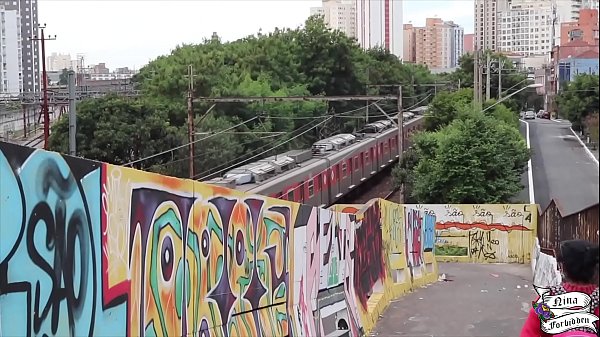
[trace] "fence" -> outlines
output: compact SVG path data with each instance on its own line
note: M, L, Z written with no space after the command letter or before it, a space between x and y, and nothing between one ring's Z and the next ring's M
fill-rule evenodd
M563 214L560 209L560 205L553 199L544 212L540 213L538 221L538 238L543 251L556 251L560 242L564 240L575 239L581 239L590 241L598 244L599 240L599 218L600 204L593 205L573 214Z

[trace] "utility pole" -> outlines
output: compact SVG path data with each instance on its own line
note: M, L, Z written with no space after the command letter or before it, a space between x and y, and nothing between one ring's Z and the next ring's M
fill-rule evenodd
M70 70L68 73L68 78L69 112L69 154L72 156L76 156L76 93L76 80L74 71Z
M489 101L491 98L491 59L489 51L486 56L486 101Z
M189 81L188 86L188 98L187 102L188 122L189 151L189 167L190 179L193 179L194 175L194 126L193 103L194 78L193 71L193 66L189 64L188 69L188 77Z
M24 134L23 135L23 139L27 139L27 109L26 105L23 104L22 107L23 125Z
M502 96L502 69L504 64L504 60L499 60L498 71L499 76L498 79L498 100L500 100Z
M41 31L41 37L38 38L35 34L31 40L36 41L41 41L42 63L42 82L43 94L42 113L44 117L44 149L47 150L48 148L48 142L50 130L49 106L48 105L48 94L47 87L48 81L46 67L45 42L51 40L56 40L56 35L46 38L44 32L47 24L43 24L38 27Z
M399 159L399 163L400 163L404 154L404 126L402 100L403 102L402 93L402 87L401 84L398 88L398 97L397 101L398 119L398 143ZM402 204L404 203L404 184L401 184L400 188L399 199L399 203Z
M476 45L474 52L474 76L473 80L474 84L473 89L474 87L474 109L478 110L481 109L480 100L481 99L480 92L479 73L480 69L479 64L480 51L478 50Z

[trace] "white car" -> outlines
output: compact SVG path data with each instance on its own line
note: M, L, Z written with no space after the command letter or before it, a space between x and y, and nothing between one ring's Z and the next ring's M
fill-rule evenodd
M526 111L524 115L524 119L526 120L529 119L535 119L536 117L536 115L534 111Z

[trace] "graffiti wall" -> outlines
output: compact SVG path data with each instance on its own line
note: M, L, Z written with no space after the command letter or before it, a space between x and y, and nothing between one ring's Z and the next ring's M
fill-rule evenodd
M424 235L422 244L407 234L407 247L411 247L415 252L413 256L409 257L409 263L419 264L419 247L422 246L423 251L433 250L438 261L459 261L482 262L511 263L529 263L536 233L537 206L528 205L406 205L407 219L407 229L422 226Z
M458 219L439 216L445 207L429 212L421 206L404 206L381 200L374 200L365 205L347 205L328 210L230 190L193 181L167 177L8 144L0 142L0 336L291 336L358 336L368 334L390 301L423 281L437 279L434 254L442 237L435 232L443 230L451 245L466 245L472 240L470 230L461 225L480 226L468 218L450 228L440 229L440 219ZM490 238L510 247L511 238L503 239L494 234ZM473 257L480 253L468 245L468 253ZM516 247L504 255L520 254Z

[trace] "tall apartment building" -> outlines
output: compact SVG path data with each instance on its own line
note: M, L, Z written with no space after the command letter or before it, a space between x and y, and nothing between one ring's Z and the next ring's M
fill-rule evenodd
M6 64L5 68L10 69L19 69L20 76L19 85L20 92L38 92L40 83L39 47L38 42L29 39L38 34L38 0L0 0L0 5L4 8L1 12L5 13L5 18L10 17L11 28L4 27L10 30L15 29L18 31L17 42L18 46L16 59L20 59L20 65L15 59L7 56L6 60L12 60L13 64ZM7 52L14 53L14 48L6 47ZM14 88L14 84L9 84L10 88ZM16 18L17 24L13 18L16 14ZM5 20L5 26L9 22ZM12 27L16 24L17 28Z
M403 15L402 0L356 0L356 37L360 45L364 48L384 47L399 58L403 59L404 49Z
M426 65L431 69L449 69L457 66L459 58L464 52L464 29L451 21L446 22L438 18L427 18L425 27L414 27L411 25L404 25L405 47L405 61Z
M404 33L403 34L403 58L404 62L411 63L416 63L416 28L411 24L404 24L403 29Z
M74 70L76 71L83 66L81 66L81 60L77 59L72 59L70 54L66 54L52 53L52 55L48 56L46 62L46 66L48 71L61 71L64 69Z
M14 95L19 93L22 88L22 81L21 77L22 67L20 55L21 53L20 38L20 23L19 16L16 10L7 10L3 4L0 4L0 90L0 94L5 95Z
M541 46L545 48L548 44L540 29L552 26L554 18L554 45L560 41L560 23L565 22L576 21L579 17L579 10L583 8L598 7L599 0L475 0L475 49L484 49L499 50L529 54L531 47L541 52ZM534 40L537 34L538 39L545 41L536 45L533 40L523 45L523 35L503 41L501 37L509 38L506 25L508 18L513 23L519 23L520 28L514 27L514 34L529 34L529 39ZM535 16L539 20L536 25ZM515 50L508 47L514 46ZM548 13L551 14L548 20Z
M342 32L352 38L356 37L356 0L323 0L321 7L314 7L310 9L310 14L323 16L324 20L328 27Z
M497 51L509 53L515 53L528 56L532 55L549 54L552 48L553 44L553 8L551 4L543 1L536 1L532 0L528 1L513 1L504 11L499 11L497 17L498 23L497 30L498 36L497 47Z

